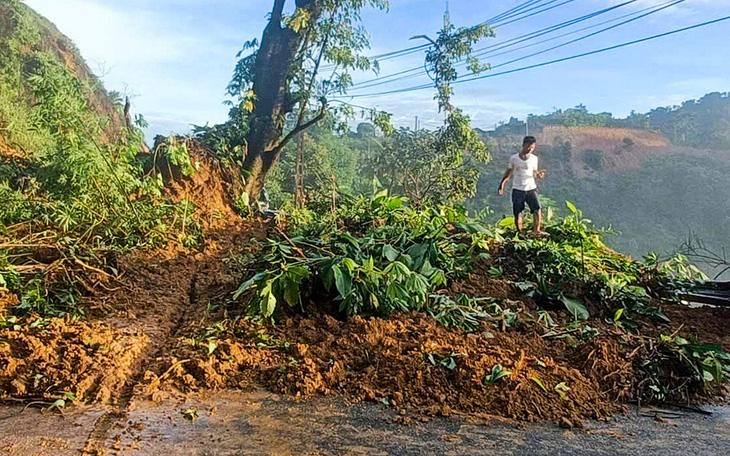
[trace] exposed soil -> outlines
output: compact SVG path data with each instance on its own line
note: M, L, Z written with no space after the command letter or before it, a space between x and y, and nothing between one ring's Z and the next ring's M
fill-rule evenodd
M627 128L581 127L546 126L539 136L540 143L553 144L569 141L574 152L571 162L572 169L579 176L583 177L590 174L585 165L581 151L588 150L603 150L603 170L625 170L640 167L643 161L649 158L674 153L677 149L661 134L653 131Z
M74 392L78 399L85 402L109 402L116 399L120 384L130 376L134 363L149 343L149 338L141 332L125 331L115 331L100 323L73 322L55 319L47 326L24 331L3 331L0 336L0 389L9 395L18 398L47 398L62 397L65 392Z
M192 160L196 167L196 172L190 177L184 176L179 167L172 165L162 156L158 156L154 164L155 172L161 172L166 181L166 190L168 194L174 201L179 202L186 200L192 202L196 207L195 217L203 223L206 232L213 231L231 224L233 220L245 223L236 214L234 207L233 195L240 193L243 180L238 169L222 166L214 157L213 152L208 150L196 140L187 138L178 138L179 141L184 141Z
M285 370L275 372L273 387L285 393L296 396L306 396L316 393L352 395L355 400L367 399L387 402L405 414L410 408L431 415L465 414L471 416L497 416L524 421L557 421L565 417L572 423L579 424L582 418L605 418L621 408L604 399L597 384L590 383L580 372L565 365L562 361L564 350L563 344L546 341L534 333L503 333L485 325L480 332L468 334L446 328L422 314L404 314L389 320L354 318L344 324L327 316L288 322L282 333L293 338L295 359L301 360ZM492 385L485 385L483 380L498 363L512 374ZM562 382L571 389L563 399L554 388Z
M0 135L0 162L4 161L8 161L10 162L15 161L19 161L27 158L25 154L11 147L5 141L1 133Z
M722 345L727 351L730 347L730 308L715 308L711 307L693 308L685 306L669 306L665 308L665 312L672 321L675 327L682 327L681 333L690 339L696 339L711 343Z

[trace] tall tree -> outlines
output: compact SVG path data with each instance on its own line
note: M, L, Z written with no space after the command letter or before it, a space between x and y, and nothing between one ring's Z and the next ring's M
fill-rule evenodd
M232 109L231 118L240 117L241 111L248 113L247 153L243 163L246 180L245 190L252 201L260 194L269 171L278 161L285 146L295 137L334 111L346 111L345 107L331 108L326 100L334 94L343 94L352 83L351 71L377 69L377 63L360 53L369 47L367 31L360 25L360 12L367 6L383 9L388 7L388 0L294 0L295 11L289 16L284 13L286 0L274 0L273 10L260 42L255 40L247 43L239 57L248 52L239 62L228 92L238 98L238 104Z

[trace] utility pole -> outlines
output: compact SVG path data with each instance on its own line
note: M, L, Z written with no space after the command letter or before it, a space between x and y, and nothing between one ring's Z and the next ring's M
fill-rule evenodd
M526 136L529 136L529 114L526 118L525 123L526 132Z
M449 0L446 0L446 7L444 17L444 30L448 30L451 24L450 15L449 4Z
M419 128L418 116L415 116L415 130L416 132L420 129Z

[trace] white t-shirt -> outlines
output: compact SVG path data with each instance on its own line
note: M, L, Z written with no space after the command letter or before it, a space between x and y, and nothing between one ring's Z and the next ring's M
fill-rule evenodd
M512 188L523 191L528 191L535 190L537 186L535 179L535 174L538 170L538 157L533 154L529 155L526 160L520 158L519 154L515 154L510 157L509 164L513 171L513 183Z

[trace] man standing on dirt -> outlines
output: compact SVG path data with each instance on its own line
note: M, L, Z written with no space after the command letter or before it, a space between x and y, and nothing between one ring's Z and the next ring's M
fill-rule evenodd
M537 147L536 137L526 136L523 141L522 150L517 154L510 156L509 165L500 183L498 191L499 195L504 195L506 182L514 176L512 188L512 200L515 223L519 232L522 233L524 221L522 213L527 203L534 218L533 236L543 237L548 235L541 231L542 221L542 212L538 194L536 180L546 178L546 171L538 169L538 157L534 154Z

